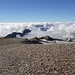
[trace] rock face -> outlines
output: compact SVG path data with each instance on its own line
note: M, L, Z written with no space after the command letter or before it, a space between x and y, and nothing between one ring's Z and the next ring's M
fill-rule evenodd
M22 33L16 32L11 33L13 34L8 34L8 35L4 37L6 38L16 38L17 34L18 35L21 37L22 37L32 31L28 29L25 29L25 31L24 29Z
M40 38L41 39L45 39L51 41L53 41L55 39L49 36L45 36Z
M32 31L30 29L26 29L19 35L22 37Z
M12 34L8 34L8 35L4 37L6 38L17 38L15 37L19 34L20 36L21 33L13 32Z
M53 38L49 36L43 36L45 37L41 37L40 39L44 39L50 41L56 40L63 41L62 39L54 38Z
M32 41L40 41L40 39L36 37L29 39Z
M24 38L25 39L21 41L21 43L26 44L44 44L55 43L57 42L53 42L57 40L60 41L61 40L62 41L64 40L60 39L53 38L49 36L45 36L41 37L37 38L39 37L30 38L32 39ZM29 30L24 30L23 33L21 33L13 32L13 33L6 36L5 38L16 38L17 34L18 35L21 37L22 37L31 31Z
M24 44L47 44L54 42L53 43L57 43L53 41L59 40L58 41L62 40L61 41L63 40L61 39L56 39L49 36L44 36L39 38L35 37L30 39L24 40L21 42ZM50 43L50 41L51 41L51 42Z
M22 43L27 44L42 44L40 41L40 39L36 37L35 37L31 39L27 39L26 41L26 38L23 42L22 40Z
M42 44L42 43L38 41L34 41L28 40L26 41L22 41L23 44Z

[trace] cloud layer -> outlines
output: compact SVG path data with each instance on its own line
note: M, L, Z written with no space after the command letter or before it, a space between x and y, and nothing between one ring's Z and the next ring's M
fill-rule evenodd
M0 37L2 37L6 36L6 35L11 33L14 32L21 32L25 29L30 29L31 31L29 34L24 36L24 37L28 37L29 38L37 36L37 37L44 36L48 35L53 37L60 38L70 37L75 38L75 23L73 22L67 22L63 23L59 22L51 22L53 23L49 22L34 22L32 23L0 23Z

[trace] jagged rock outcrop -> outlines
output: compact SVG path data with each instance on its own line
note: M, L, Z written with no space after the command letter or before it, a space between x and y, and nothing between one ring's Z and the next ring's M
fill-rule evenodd
M55 39L49 36L45 36L40 38L41 39L45 39L51 41L53 41Z
M28 29L25 29L25 31L24 29L22 33L18 32L14 32L10 34L9 33L6 37L5 35L5 38L16 38L17 34L18 35L21 37L22 37L32 31Z
M40 41L40 39L36 37L35 37L31 39L26 39L23 41L21 42L24 44L42 44Z
M33 38L29 39L32 41L40 41L40 38L35 37Z

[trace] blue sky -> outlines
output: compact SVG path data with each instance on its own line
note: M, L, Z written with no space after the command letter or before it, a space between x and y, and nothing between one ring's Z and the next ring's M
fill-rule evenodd
M0 0L0 22L57 22L55 21L62 22L71 21L75 21L75 0Z

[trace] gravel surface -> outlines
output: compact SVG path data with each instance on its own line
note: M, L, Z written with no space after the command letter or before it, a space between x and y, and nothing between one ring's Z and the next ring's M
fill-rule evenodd
M44 45L40 45L36 44L38 45L29 44L25 45L27 44L23 45L25 44L11 44L13 45L0 46L0 75L75 75L75 44L56 44Z

